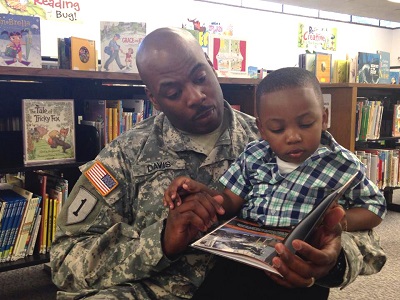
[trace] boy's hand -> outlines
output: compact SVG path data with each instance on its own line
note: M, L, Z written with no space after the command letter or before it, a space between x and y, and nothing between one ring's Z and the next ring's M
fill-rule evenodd
M163 206L167 206L171 209L174 209L175 205L180 206L184 197L190 194L199 192L204 190L205 186L202 184L188 177L183 176L175 178L167 189L164 194L163 201Z

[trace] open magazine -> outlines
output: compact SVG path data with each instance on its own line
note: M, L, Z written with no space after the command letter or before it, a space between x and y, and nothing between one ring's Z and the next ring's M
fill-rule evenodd
M274 245L280 241L291 251L295 254L295 250L292 246L292 240L297 239L308 241L316 228L320 225L327 210L339 200L357 175L353 175L346 184L329 194L303 219L294 227L290 228L276 228L268 227L246 220L235 217L227 221L190 245L193 247L199 249L234 260L268 271L281 275L272 265L272 258L276 256Z

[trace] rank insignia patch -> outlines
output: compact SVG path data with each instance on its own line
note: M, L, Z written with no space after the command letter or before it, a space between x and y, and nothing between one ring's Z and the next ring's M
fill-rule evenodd
M84 174L102 196L105 196L109 194L112 190L118 186L118 182L117 181L111 174L100 162L96 161Z

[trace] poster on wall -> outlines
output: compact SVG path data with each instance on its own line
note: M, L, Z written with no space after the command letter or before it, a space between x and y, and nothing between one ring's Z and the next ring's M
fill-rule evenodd
M36 0L0 0L0 13L12 14L16 15L25 16L35 16L45 20L68 21L66 22L82 23L84 19L80 17L81 8L81 4L82 0L65 1L59 0L50 1Z
M325 51L336 51L337 35L337 28L324 27L311 25L307 24L299 23L298 34L298 48L303 48L312 52Z
M247 69L246 48L247 44L246 40L237 38L232 36L210 35L209 38L209 51L208 56L209 56L218 75L222 77L248 77Z
M182 28L184 28L191 32L199 42L200 46L203 48L204 52L208 53L209 39L209 35L216 35L233 36L233 25L229 24L223 24L217 21L210 21L202 22L196 18L187 18L182 24Z

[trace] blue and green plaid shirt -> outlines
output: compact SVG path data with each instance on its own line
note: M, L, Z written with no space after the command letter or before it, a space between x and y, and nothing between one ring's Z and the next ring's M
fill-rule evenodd
M339 203L346 207L363 207L383 218L386 213L386 203L383 195L376 185L365 176L365 167L353 153L338 144L328 132L323 132L321 138L321 147L316 150L314 154L303 162L299 167L287 174L281 175L279 171L275 155L266 141L260 140L251 142L221 178L220 182L227 188L244 199L245 203L240 212L242 218L251 219L265 225L272 226L289 226L296 225L324 197L331 192L346 183L353 174L357 173L357 176Z

